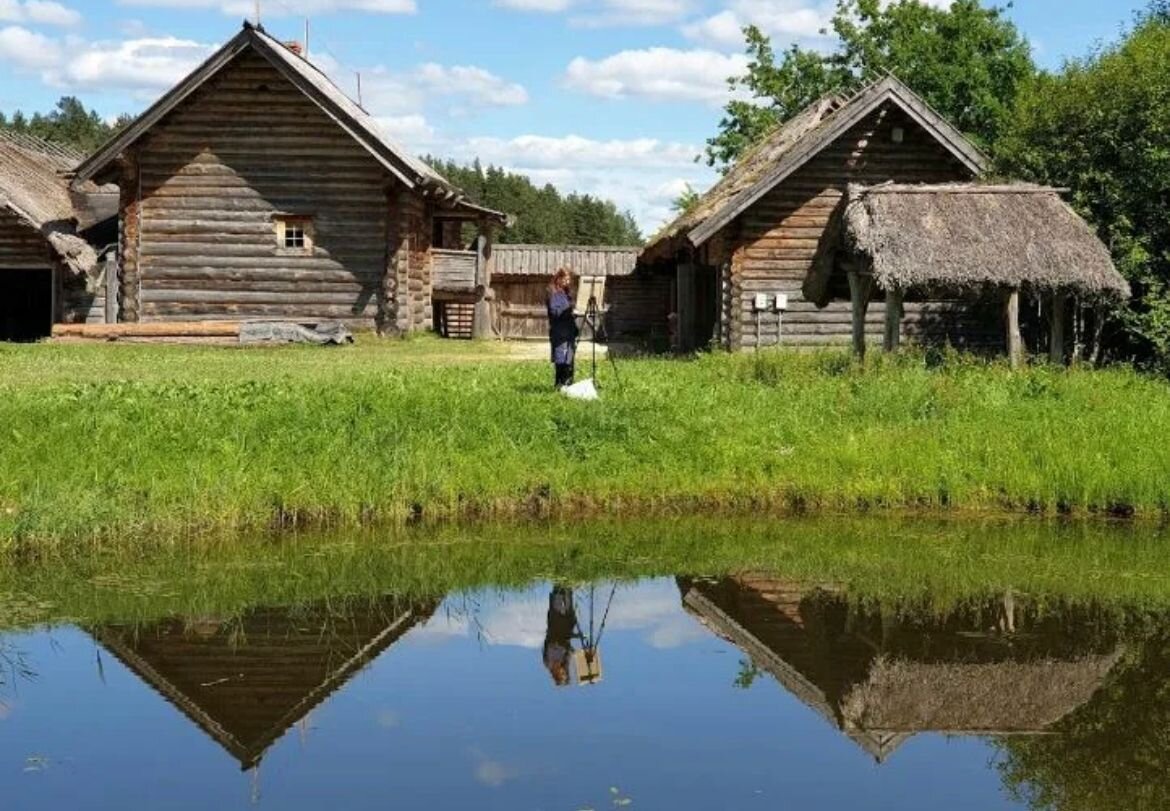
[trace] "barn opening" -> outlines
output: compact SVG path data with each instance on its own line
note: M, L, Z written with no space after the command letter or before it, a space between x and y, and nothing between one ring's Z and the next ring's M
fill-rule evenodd
M2 269L0 273L0 342L32 342L51 336L53 299L52 290L52 272L48 269Z

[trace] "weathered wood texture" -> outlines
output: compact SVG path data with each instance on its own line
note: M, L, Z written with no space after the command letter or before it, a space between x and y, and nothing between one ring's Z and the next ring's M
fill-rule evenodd
M494 274L516 276L539 276L546 284L559 268L567 268L576 276L628 276L634 272L641 249L637 247L500 244L493 246Z
M726 345L733 349L753 348L756 336L756 317L752 304L756 293L787 294L791 308L784 314L782 332L777 329L782 317L774 313L761 314L760 332L762 345L789 344L796 345L849 344L852 328L844 270L835 271L833 286L838 298L824 310L803 299L802 286L817 259L827 229L849 183L879 184L885 181L935 183L970 179L970 172L895 106L887 106L875 112L752 206L722 233L730 256L727 300L722 329ZM989 335L988 323L974 320L973 310L961 302L906 301L902 320L902 335L913 340L930 340L934 336L983 343ZM876 301L869 305L864 323L867 340L882 341L885 328L885 301ZM894 141L893 128L901 128L905 136L900 144Z
M663 275L636 275L608 278L606 290L606 328L612 340L625 341L665 337L667 318L670 311L670 278ZM497 272L493 275L492 286L495 297L492 303L494 331L504 339L547 339L548 329L546 302L548 279L542 276L516 275L501 275Z
M47 242L41 234L8 210L0 208L0 271L6 268L17 269L26 269L47 268L51 265L50 250Z
M434 289L438 291L461 292L472 292L475 288L475 283L477 255L476 251L452 250L433 250L432 257L433 266L432 270Z
M389 206L384 168L259 55L247 51L166 118L137 146L136 160L125 168L122 185L122 316L124 320L233 320L251 318L340 319L372 325L382 306L396 306L401 295L410 294L411 312L402 314L406 330L419 319L413 309L429 309L427 238L409 240L398 288L382 282L387 265L388 216L424 217L426 207L412 195L394 195ZM310 250L287 250L277 244L275 218L282 213L312 217L313 243ZM412 221L403 228L411 238L422 226Z

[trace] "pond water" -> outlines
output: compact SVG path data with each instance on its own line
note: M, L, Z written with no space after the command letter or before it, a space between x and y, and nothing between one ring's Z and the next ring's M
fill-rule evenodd
M1103 607L1004 593L967 601L944 611L854 599L831 585L809 585L777 575L742 574L712 578L676 577L468 590L436 598L334 598L289 606L261 605L227 616L193 614L148 621L62 624L0 635L0 801L5 809L111 808L194 809L273 808L678 809L867 808L1162 807L1170 694L1160 687L1170 668L1160 617L1145 615L1138 630Z

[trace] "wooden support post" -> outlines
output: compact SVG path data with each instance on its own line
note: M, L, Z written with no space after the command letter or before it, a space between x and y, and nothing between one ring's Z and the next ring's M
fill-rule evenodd
M1020 368L1023 362L1023 345L1020 327L1020 288L1014 287L1009 290L1006 300L1005 309L1005 322L1007 349L1010 364L1013 369Z
M476 258L475 284L476 294L472 332L473 338L478 340L492 337L491 316L491 272L489 263L491 251L490 233L486 228L482 228L475 242Z
M118 322L118 300L119 278L119 267L116 257L107 257L105 264L104 285L105 304L104 313L104 323L113 324Z
M1065 330L1067 294L1063 291L1057 290L1052 295L1052 304L1050 316L1050 359L1053 364L1063 365L1065 361Z
M852 320L852 338L853 352L858 359L864 359L866 350L866 318L872 286L872 276L850 271L848 276L851 298Z
M888 353L897 352L900 346L901 332L901 323L903 315L903 302L904 296L902 291L894 287L886 291L884 349Z

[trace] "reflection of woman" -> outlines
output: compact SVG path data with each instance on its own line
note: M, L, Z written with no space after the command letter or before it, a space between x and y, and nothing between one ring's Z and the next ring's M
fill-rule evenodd
M558 389L572 384L574 375L574 347L578 332L573 310L573 304L570 293L571 285L571 273L562 267L554 276L548 291L547 307L549 326L549 335L552 352L552 362L555 368L555 384Z
M573 650L572 641L575 635L577 623L575 613L572 590L561 586L555 586L550 594L546 636L543 649L543 662L557 686L567 686L570 682L570 662Z

